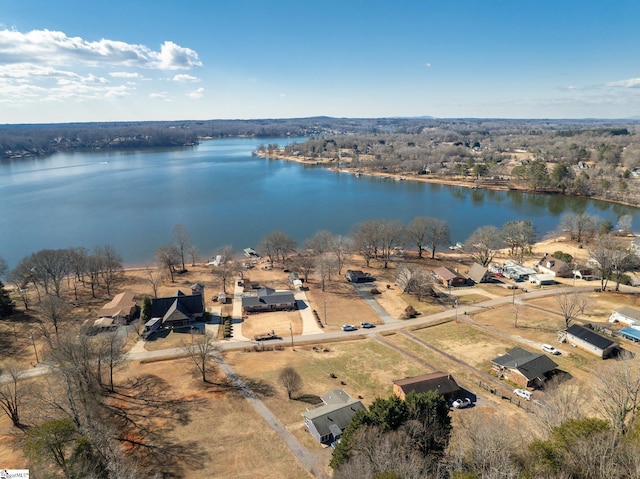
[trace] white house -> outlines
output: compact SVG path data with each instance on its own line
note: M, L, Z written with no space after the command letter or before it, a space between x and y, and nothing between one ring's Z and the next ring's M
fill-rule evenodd
M621 323L628 326L640 325L640 311L630 307L624 306L613 311L609 318L609 322L614 323Z

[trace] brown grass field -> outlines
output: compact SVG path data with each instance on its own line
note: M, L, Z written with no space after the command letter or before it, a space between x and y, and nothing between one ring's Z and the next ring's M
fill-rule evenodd
M400 352L373 338L362 339L360 334L316 345L322 352L314 351L313 345L296 345L294 352L289 346L290 324L294 336L303 332L299 311L248 315L241 329L247 338L273 330L283 338L281 351L228 351L224 356L238 374L250 383L267 406L304 446L328 462L331 450L318 445L303 427L301 413L329 389L339 388L368 404L376 397L390 395L392 380L425 373L431 370L410 356L415 355L434 368L450 372L458 382L480 398L477 407L462 411L452 411L454 425L476 416L526 421L527 413L477 388L477 376L469 369L397 332L382 333L382 339L405 353ZM164 361L125 363L117 374L120 382L145 375L155 376L166 384L172 396L188 403L188 420L167 425L167 438L178 443L199 445L180 467L180 477L191 478L239 477L292 478L309 477L281 440L238 392L228 387L222 376L206 387L194 374L187 359L173 359ZM514 308L510 304L430 327L411 328L410 333L483 373L490 372L490 360L516 345L535 350L523 343L557 343L556 336L563 323L554 298L527 301L520 309L517 327L514 323ZM336 331L345 323L358 325L362 321L381 323L373 311L343 278L334 277L322 292L318 278L312 276L306 286L310 309L317 311L327 331ZM37 321L29 316L17 315L10 320L0 322L0 370L10 359L29 369L36 363L31 333L42 361L45 350ZM378 279L372 286L382 291L375 299L393 318L401 319L407 306L412 305L423 317L449 309L451 305L429 297L421 301L400 292L393 280L395 266L385 269L374 261L369 269L357 259L345 268L366 270ZM574 380L588 388L593 379L592 371L607 364L586 352L558 344L563 354L553 358ZM176 282L165 281L159 289L159 295L170 295L180 288L187 294L192 283L204 283L208 308L220 308L210 298L222 289L207 265L199 265L176 277ZM625 304L640 308L640 296L635 293L590 293L591 305L578 322L606 323L610 311ZM21 451L21 433L11 427L5 415L0 417L0 468L23 468L27 465ZM251 281L278 289L288 288L287 275L282 268L267 269L264 261L246 274ZM493 297L507 297L514 292L499 285L481 285L458 297L460 306L473 305ZM127 271L118 291L132 291L140 298L153 293L145 269ZM303 378L304 386L299 396L290 401L278 381L278 374L285 365L292 365ZM109 299L102 293L95 301L86 297L71 311L71 321L76 324L92 321L97 310ZM450 265L465 272L469 265L459 254L446 252L420 262L430 267ZM175 331L163 338L146 343L145 348L151 350L178 347L189 340L189 335ZM583 258L587 251L571 244L549 241L534 248L537 254L562 250ZM494 333L467 323L464 318L500 332ZM624 342L624 348L640 354L640 347ZM129 336L129 345L138 339L133 330ZM517 292L517 298L526 300L526 293ZM580 282L593 288L600 284ZM227 304L225 312L232 312Z

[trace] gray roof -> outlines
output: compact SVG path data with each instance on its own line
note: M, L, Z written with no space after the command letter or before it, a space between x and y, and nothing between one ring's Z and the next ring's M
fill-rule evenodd
M507 353L492 360L492 362L500 366L510 369L515 369L523 375L529 380L544 377L545 374L555 369L558 365L550 358L546 355L541 353L533 353L517 347Z
M486 267L483 266L478 263L474 263L469 270L468 277L472 279L475 283L480 283L484 280L486 275L488 271Z
M366 410L362 403L358 400L349 397L348 402L339 402L335 404L327 404L303 413L302 415L313 423L320 437L332 434L335 438L338 427L340 432L344 430L355 413L360 410Z
M605 350L617 344L616 342L598 334L591 330L576 324L574 324L567 329L566 332L602 350Z
M635 320L640 321L640 311L637 310L628 306L624 306L617 309L614 311L621 315Z
M431 391L435 391L442 395L446 395L458 392L461 389L451 375L437 370L436 372L392 381L394 384L400 387L405 394L412 392L417 393L423 393Z
M186 295L179 290L172 297L158 298L151 299L151 317L157 317L164 318L169 312L174 313L178 311L182 313L189 318L193 318L197 315L202 315L204 312L203 299L202 294Z
M255 295L242 296L242 307L252 307L262 305L295 304L295 299L294 294L290 291L277 291L271 288L265 288L267 287L258 289Z

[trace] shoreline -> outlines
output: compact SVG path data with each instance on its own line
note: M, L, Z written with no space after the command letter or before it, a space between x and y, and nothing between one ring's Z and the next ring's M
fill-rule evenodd
M355 175L376 177L393 179L397 181L411 181L462 187L472 189L478 189L498 191L511 191L530 194L553 195L565 196L569 198L583 198L606 202L608 203L636 208L640 208L640 205L627 202L613 200L596 196L570 195L561 192L536 190L521 186L516 183L509 181L508 185L491 183L486 183L481 180L455 179L448 179L443 177L411 174L402 174L372 171L367 168L363 168L364 171L357 171L347 168L339 168L332 165L333 161L328 159L314 159L306 157L290 156L286 155L262 152L256 152L258 157L269 159L293 162L306 165L324 167L331 171Z

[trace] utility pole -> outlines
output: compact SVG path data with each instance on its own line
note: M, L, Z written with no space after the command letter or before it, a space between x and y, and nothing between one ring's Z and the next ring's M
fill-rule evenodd
M290 322L290 329L291 339L291 343L292 351L295 351L294 346L293 336L292 329L292 325Z
M29 336L32 341L33 346L35 354L36 360L36 364L39 364L39 360L36 346L33 334L31 332Z
M324 299L324 319L325 327L327 324L327 301L328 300Z

